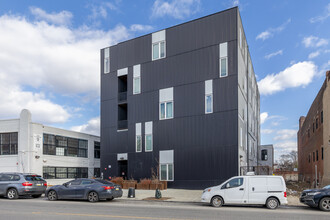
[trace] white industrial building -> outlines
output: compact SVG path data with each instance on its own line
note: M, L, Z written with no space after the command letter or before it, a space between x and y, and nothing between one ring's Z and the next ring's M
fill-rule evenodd
M0 172L14 172L35 173L41 175L51 184L61 183L69 179L82 178L100 177L100 138L97 136L66 130L45 126L31 121L31 113L25 109L21 112L19 119L4 120L0 120Z

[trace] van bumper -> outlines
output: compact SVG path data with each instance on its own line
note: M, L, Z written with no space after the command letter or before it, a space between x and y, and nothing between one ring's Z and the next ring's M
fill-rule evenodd
M210 195L207 195L210 193L203 193L201 197L201 202L206 203L210 203L211 197L210 199Z
M280 201L281 205L287 205L288 203L288 202L287 198L284 198Z

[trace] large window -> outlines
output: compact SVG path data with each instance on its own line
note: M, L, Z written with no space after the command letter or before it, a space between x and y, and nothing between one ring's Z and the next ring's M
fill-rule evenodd
M133 68L133 94L140 94L141 92L141 65L135 65Z
M18 153L18 133L16 132L14 133L4 133L0 134L0 155L14 155Z
M94 168L94 178L100 178L101 176L100 168Z
M155 60L163 58L166 56L166 34L165 30L163 30L152 34L152 60Z
M152 129L153 125L152 127L152 122L146 122L145 125L145 149L146 153L148 151L152 151L153 149L153 138Z
M105 74L110 72L110 48L105 48L104 51L104 72Z
M209 80L205 81L205 112L206 114L214 112L213 111L213 82L212 80Z
M66 156L81 157L87 158L88 156L88 141L86 140L72 138L47 134L43 134L43 154L48 155Z
M267 149L263 149L262 151L261 149L261 160L266 161L268 160L268 150Z
M88 178L88 168L84 167L75 168L69 167L43 167L43 178L48 179L69 179L84 178Z
M100 158L100 142L96 141L94 141L94 158Z
M220 55L219 63L220 69L220 77L224 77L228 76L228 63L227 46L227 42L223 43L219 45Z
M172 181L174 180L173 169L173 164L160 164L160 180L165 181Z
M136 152L142 152L142 136L141 123L136 123L136 139L135 137L136 144L135 142L136 146Z
M170 119L174 117L174 111L173 92L173 88L170 88L166 89L161 89L159 92L159 103L160 101L159 108L159 117L161 120L164 119Z

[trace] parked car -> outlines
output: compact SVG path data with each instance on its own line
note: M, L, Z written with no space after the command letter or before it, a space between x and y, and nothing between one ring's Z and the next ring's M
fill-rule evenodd
M111 182L103 180L97 179L76 179L63 184L64 185L59 185L53 186L47 189L45 194L51 202L58 199L68 199L87 200L91 202L96 202L103 199L109 200L113 200L115 198L121 197L123 193L121 187Z
M311 207L318 208L323 211L330 211L330 185L326 186L321 189L312 189L304 190L301 195L300 198L300 202L305 204Z
M279 176L261 176L248 173L250 175L244 176L239 176L233 177L229 179L223 183L217 186L211 187L204 190L201 198L201 202L208 203L215 207L220 207L225 204L237 204L266 205L270 209L276 209L280 205L287 204L286 191L286 185L283 177Z
M31 196L35 198L40 197L45 191L47 187L47 182L40 176L35 174L17 173L0 173L0 196L5 196L9 199L16 199L20 196L27 195Z

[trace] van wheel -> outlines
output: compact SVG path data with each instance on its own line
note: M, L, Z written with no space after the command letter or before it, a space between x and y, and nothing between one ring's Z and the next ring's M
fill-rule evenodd
M274 209L278 208L279 204L278 200L275 198L268 198L266 202L266 207L269 209Z
M330 197L324 197L326 198L322 198L319 203L319 209L323 211L330 211Z
M219 196L214 196L211 200L211 205L214 207L221 207L223 204L223 199Z
M12 188L8 190L6 195L7 197L7 198L12 200L13 199L17 199L18 197L18 193L16 189L14 188Z

